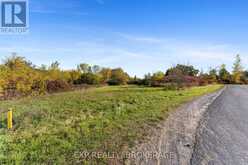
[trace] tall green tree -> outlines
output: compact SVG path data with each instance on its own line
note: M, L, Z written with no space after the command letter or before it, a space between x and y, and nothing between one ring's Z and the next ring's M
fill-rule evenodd
M220 66L219 75L219 79L221 83L230 83L231 81L231 74L227 71L226 66L227 65L223 64Z
M152 77L151 73L149 73L145 75L143 81L142 80L142 85L149 85L149 87L152 83Z
M236 83L240 84L241 82L241 80L243 69L241 62L241 59L239 54L237 54L235 58L235 60L233 66L233 82Z
M218 79L217 70L215 69L210 68L209 73L208 81L211 83L216 83Z

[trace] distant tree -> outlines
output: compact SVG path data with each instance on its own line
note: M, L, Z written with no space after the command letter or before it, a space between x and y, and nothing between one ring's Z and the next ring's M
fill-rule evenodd
M231 75L226 69L226 68L225 64L222 64L219 71L219 79L221 83L231 83Z
M166 72L166 76L177 75L179 76L180 74L180 76L183 75L183 71L178 68L174 67L173 68L169 68Z
M102 70L98 73L101 75L101 82L104 83L108 82L110 80L111 76L111 69L109 68L105 68L101 69Z
M135 75L134 77L130 77L128 83L129 84L141 85L142 84L142 80L140 79Z
M43 64L42 64L39 69L43 71L47 70L47 66Z
M100 83L100 77L98 75L91 73L83 73L80 78L76 81L74 82L77 84L83 84L96 85Z
M160 71L159 71L155 73L154 73L151 78L153 81L159 81L163 80L164 76L165 76L164 72Z
M246 77L248 77L248 70L244 70L246 71L243 71L243 75Z
M171 75L177 75L181 74L189 76L196 76L199 72L200 71L196 69L191 65L187 65L177 64L176 67L173 67L167 70L166 72L166 76Z
M155 73L152 75L152 80L157 81L163 80L164 76L165 76L164 72L159 71Z
M50 70L59 70L59 65L61 64L57 61L53 62L50 66Z
M242 72L243 70L243 68L241 64L241 59L239 54L237 54L235 58L235 61L233 65L233 72Z
M216 83L218 79L217 70L215 69L210 68L209 72L208 76L209 74L208 79L209 83Z
M124 69L118 68L116 69L112 69L111 72L111 76L109 81L108 82L109 85L122 85L127 84L127 83L129 79L129 75L122 70Z
M243 68L241 64L241 59L239 54L237 55L236 55L234 64L233 65L233 82L236 83L240 84L241 83L241 79L243 70Z
M159 85L163 82L165 75L166 74L161 71L157 71L159 72L154 73L151 78L152 87L153 86L161 86Z
M46 78L44 79L51 80L55 80L64 79L63 75L59 67L59 65L60 65L58 61L56 61L52 63L48 68L47 74L46 72L45 75Z
M83 63L81 64L79 64L77 68L79 68L77 69L83 73L89 73L91 69L89 64Z
M89 65L88 70L86 73L93 73L93 69L92 66Z
M247 71L243 71L242 74L241 78L240 78L242 83L244 84L248 84L248 71L246 70Z
M152 82L152 77L151 73L149 73L145 75L143 80L142 81L142 85L146 85L151 86Z
M200 70L199 76L203 76L205 74L202 68L201 71Z
M92 72L96 74L100 72L101 71L101 67L98 65L94 65L92 68Z
M67 81L72 84L74 83L80 78L81 74L78 70L69 70L71 71L66 71L66 72L68 75Z

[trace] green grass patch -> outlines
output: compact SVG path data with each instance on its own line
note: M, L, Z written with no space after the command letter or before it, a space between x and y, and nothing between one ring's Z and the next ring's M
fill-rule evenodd
M33 98L25 98L20 100L0 102L0 108L14 108L14 127L13 131L8 131L4 128L0 129L0 164L77 164L80 159L76 153L85 151L92 152L102 151L103 152L120 152L128 148L133 147L135 140L144 139L148 131L148 126L152 126L164 119L168 116L168 112L179 105L196 97L216 90L222 87L221 85L212 85L214 86L196 87L178 91L167 91L162 88L149 88L132 86L112 87L106 87L91 89L84 91L69 92ZM88 160L88 164L103 164L108 161L104 159Z

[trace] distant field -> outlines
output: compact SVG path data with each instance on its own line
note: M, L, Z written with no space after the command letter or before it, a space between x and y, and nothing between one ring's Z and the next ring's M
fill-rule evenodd
M15 101L8 101L0 102L0 108L14 108L14 113L15 127L13 131L6 131L6 129L0 129L0 164L6 163L7 164L76 164L79 159L78 152L89 151L96 151L119 152L133 146L135 140L142 139L147 135L148 128L154 125L168 116L168 112L184 102L188 101L197 96L212 92L222 87L221 85L212 85L214 86L196 87L179 91L166 91L161 88L145 88L132 86L114 87L105 87L81 91L62 93L34 98L26 98ZM94 164L103 164L107 161L102 159L100 160L95 160Z

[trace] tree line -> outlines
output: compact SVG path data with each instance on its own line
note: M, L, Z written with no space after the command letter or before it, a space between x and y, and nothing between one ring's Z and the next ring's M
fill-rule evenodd
M161 71L151 74L151 73L146 74L144 78L132 77L121 68L108 68L95 65L91 65L84 63L79 64L76 69L68 70L62 70L58 61L54 62L50 65L46 65L36 66L26 59L15 54L13 55L5 59L0 66L0 93L2 98L6 98L27 95L38 95L46 93L68 90L78 86L89 85L119 85L132 84L157 87L163 87L172 89L190 86L196 86L216 83L227 84L248 84L248 71L244 70L241 64L241 59L239 55L236 56L233 66L233 71L230 73L226 68L225 64L210 70L207 72L200 71L191 65L178 64L168 69L165 72Z

